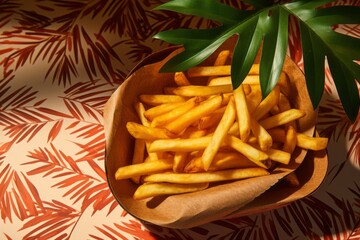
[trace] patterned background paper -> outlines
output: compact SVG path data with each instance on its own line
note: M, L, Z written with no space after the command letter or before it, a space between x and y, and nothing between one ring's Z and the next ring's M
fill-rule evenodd
M81 0L77 1L67 0L0 0L0 203L0 239L223 239L360 239L360 116L353 125L346 117L341 107L330 73L326 70L325 92L320 106L317 128L320 134L331 138L328 149L329 165L327 176L318 190L310 196L282 208L255 215L214 222L190 229L178 230L143 224L123 210L114 199L107 185L104 169L104 156L103 107L110 96L120 85L130 70L142 59L153 52L169 46L151 37L157 32L178 27L215 27L214 22L166 11L151 10L166 0ZM299 43L296 37L299 33L295 25L289 44L288 53L301 68L303 63ZM339 32L360 37L360 25L333 26ZM235 0L223 0L234 7L243 8L247 7ZM338 4L351 4L360 5L360 1L338 1Z

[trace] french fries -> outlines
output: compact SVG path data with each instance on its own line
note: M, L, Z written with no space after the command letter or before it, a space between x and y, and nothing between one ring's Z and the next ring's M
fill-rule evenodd
M328 143L328 138L322 137L310 137L304 134L299 133L296 137L297 141L297 146L301 147L302 148L316 151L321 150L326 148Z
M180 138L174 139L162 139L154 140L151 144L149 148L149 152L163 152L167 151L176 152L190 152L199 150L203 150L207 147L211 140L211 136L206 136L202 137L186 139L182 139Z
M246 142L250 134L250 115L245 94L243 87L245 85L242 85L235 90L234 91L234 98L237 116L237 119L239 127L239 135L241 140L245 142Z
M173 109L166 113L160 115L156 117L152 120L151 125L153 127L164 125L170 122L189 111L190 110L199 103L199 99L195 97L188 100L179 106Z
M257 107L253 113L252 117L256 120L258 120L260 119L268 113L277 103L279 99L280 93L280 88L277 86L275 86L275 87L271 93L262 101L260 103Z
M216 96L208 99L204 101L184 114L165 126L165 130L166 129L176 134L179 134L192 124L203 117L216 110L221 106L222 100L222 96L218 95Z
M202 183L186 184L182 184L166 183L160 182L162 183L146 183L139 186L136 190L133 196L135 200L138 200L156 196L161 195L171 195L192 192L199 191L205 189L209 186L209 183Z
M289 109L289 110L282 112L262 120L258 123L260 124L266 129L268 129L282 125L296 120L300 118L305 116L305 112L302 111L297 109Z
M253 168L233 169L210 172L188 173L170 173L166 172L162 173L147 175L144 179L145 182L160 182L181 183L189 184L196 183L204 183L224 181L239 179L243 179L253 177L268 175L269 173L268 171L262 168L258 167Z
M209 169L208 170L210 171L214 171L228 169L237 168L241 168L256 167L257 165L255 164L242 154L234 152L218 152L215 156ZM205 171L203 165L202 159L203 158L199 157L197 158L193 158L186 166L184 170L186 172L200 172Z
M261 162L267 159L268 159L268 155L260 150L248 144L243 142L239 139L233 136L228 135L225 139L225 143L237 151L241 153L246 156L246 157L257 165L264 168L267 168L265 164Z
M172 90L172 93L176 94L176 95L185 97L202 96L206 96L219 94L226 93L230 93L234 90L233 89L231 84L224 84L226 85L206 86L197 86L193 85L185 86L178 87Z
M292 126L288 126L286 130L286 133L283 147L283 151L287 152L291 154L294 151L297 144L297 137L295 128Z
M165 103L172 103L185 102L186 100L186 98L181 96L173 95L161 95L163 94L157 95L150 95L144 94L139 96L140 101L150 106L156 106Z
M212 134L211 140L205 149L203 155L202 154L202 159L205 171L206 170L208 170L213 159L220 146L224 140L226 136L228 131L234 122L235 120L236 114L235 105L233 99L231 99L219 124L216 128L213 135Z
M161 160L145 162L137 164L129 165L120 168L116 171L115 175L115 179L119 180L124 179L130 178L132 177L145 175L163 171L169 170L172 168L172 164L173 160L171 159L161 159Z
M183 72L176 72L174 76L174 79L175 83L179 86L185 86L190 85L190 83L186 76Z
M138 164L144 162L145 145L145 141L141 139L136 139L135 141L133 157L132 162L133 166L135 164ZM140 182L140 176L135 176L131 178L135 183L139 184Z
M138 139L149 140L153 140L167 138L172 138L170 137L174 135L168 131L168 130L160 128L147 127L143 125L133 122L128 122L126 126L128 131L134 138Z
M156 117L163 114L168 112L184 104L182 103L184 102L178 102L176 103L165 103L148 109L144 112L144 116L150 121L151 121Z
M115 179L130 179L139 185L133 196L134 199L142 199L164 195L172 195L204 190L210 186L212 182L232 181L268 175L272 173L272 167L277 164L288 165L292 160L292 155L296 148L300 148L317 151L326 148L328 142L327 138L307 136L297 130L296 121L305 116L305 112L299 109L293 108L288 98L290 89L288 76L282 71L278 83L269 95L263 99L259 80L259 65L255 63L240 87L236 89L232 88L230 73L230 65L226 65L229 58L229 51L223 51L218 56L213 66L201 66L192 68L185 72L174 72L174 85L165 87L162 93L139 95L139 101L134 106L140 122L127 122L126 127L130 135L135 138L134 152L131 164L119 168L115 174ZM295 174L289 174L286 180L294 185L299 184ZM200 86L198 77L206 79Z

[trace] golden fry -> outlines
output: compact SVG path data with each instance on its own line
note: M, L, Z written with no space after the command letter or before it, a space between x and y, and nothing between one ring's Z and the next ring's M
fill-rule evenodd
M261 150L264 151L268 150L272 145L272 138L270 134L266 131L266 129L261 126L256 120L252 119L251 120L251 130L258 142Z
M202 159L201 157L196 157L194 158L193 158L188 162L184 168L184 172L189 173L200 172L205 172L203 164ZM211 171L210 168L209 171Z
M188 152L176 152L174 156L173 172L183 172L184 168L185 167L188 156Z
M225 65L228 58L230 54L230 51L228 50L224 50L220 52L217 57L214 63L214 66L218 66Z
M228 132L228 136L229 135L237 137L241 137L239 135L239 125L237 121L235 121L235 122L230 128Z
M181 96L173 95L163 95L159 94L153 95L143 94L139 96L141 102L142 102L150 106L155 106L166 103L171 103L184 102L188 99L186 98Z
M298 133L297 136L297 145L302 148L316 151L326 149L328 142L328 138L322 137L310 137L304 134Z
M291 154L287 152L280 150L270 148L272 149L268 149L265 153L270 157L268 158L274 161L277 162L284 164L288 164L289 163L291 158Z
M290 126L288 127L287 127L284 141L283 150L283 151L287 152L291 154L295 149L297 144L297 134L294 127Z
M230 75L230 71L231 67L230 65L224 65L220 66L202 66L194 67L188 70L188 75L191 77L213 76L219 76Z
M137 102L135 105L135 109L138 115L143 126L148 127L150 127L150 123L146 117L145 116L145 110L144 106L141 102ZM153 161L158 160L158 154L156 153L149 153L148 160L149 160ZM148 149L151 141L148 138L145 142L146 149ZM139 180L141 179L138 177L134 177L134 181ZM133 126L134 130L133 130L134 132L137 128ZM153 133L150 128L149 131L150 129L149 133ZM137 139L135 140L139 140L141 139ZM142 138L141 140L143 140Z
M184 103L183 102L179 102L177 103L166 103L159 105L156 106L148 109L144 112L145 117L149 120L151 121L156 117L170 111L171 110L180 106Z
M264 100L260 102L260 103L255 110L252 115L252 116L255 120L259 120L260 119L268 113L278 102L280 94L280 90L278 86L275 86L274 88Z
M260 161L262 161L268 159L268 155L265 153L257 149L250 145L243 142L239 139L233 136L228 135L225 139L225 143L245 156L257 165L263 168L267 168L265 164Z
M199 120L197 124L197 127L200 129L206 129L212 127L216 127L219 123L221 119L222 115L223 114L220 113L216 114L211 114L211 116L207 116L200 119Z
M233 95L233 93L224 93L226 94L222 94L222 99L221 106L225 106L229 103L230 99Z
M178 88L173 89L173 93L180 96L187 97L200 96L204 96L215 95L225 93L231 93L233 90L231 83L226 85L208 86L199 86L195 85L176 87Z
M326 149L328 142L328 138L322 137L311 137L302 133L297 133L296 136L296 143L298 147L305 149L312 150L316 151ZM280 142L284 142L286 137L286 133L284 129L279 128L275 128L273 129L269 129L270 134L274 140Z
M137 102L135 105L135 109L139 117L140 121L143 125L147 127L150 126L150 122L148 120L145 116L144 113L145 113L145 109L144 105L140 102Z
M165 128L174 133L179 134L192 124L201 118L216 110L220 107L222 101L222 97L220 96L215 96L204 101L186 113L176 119L165 126Z
M211 139L211 136L206 136L202 137L185 139L162 139L153 141L150 146L149 151L150 152L172 151L177 152L190 152L198 150L202 150L206 148L206 147L209 143Z
M162 183L145 183L138 187L135 192L133 196L133 198L137 200L163 195L173 195L177 194L193 192L202 190L207 188L209 184L207 183L186 184Z
M231 76L225 76L221 77L211 77L207 85L210 86L228 85L232 84L231 80Z
M189 127L182 133L181 137L184 139L189 138L197 138L205 136L207 133L207 131L202 129L199 129L195 127Z
M213 159L215 155L223 141L230 127L231 127L235 120L236 115L235 104L232 98L230 101L219 124L216 129L208 146L206 147L202 156L203 165L205 170L208 170Z
M171 110L170 111L156 117L155 117L151 123L151 127L157 127L163 125L165 125L170 122L182 115L190 110L198 104L200 100L198 97L195 97L188 100L179 106Z
M241 85L236 89L234 91L234 98L236 109L236 114L239 127L239 133L240 139L244 142L246 142L250 134L250 114L248 110L246 97L244 92L243 85Z
M147 156L146 161L155 161L159 160L159 158L158 153L153 152L149 152L148 154L148 158ZM149 145L150 146L150 143L145 146L147 146L147 150Z
M145 141L141 139L135 139L134 150L132 162L132 164L136 164L141 163L144 161L145 145Z
M172 159L160 159L162 160L154 161L150 161L132 165L129 165L118 168L115 174L115 177L117 180L130 178L138 176L146 175L160 172L172 169L173 161Z
M148 158L147 156L146 161L156 161L160 158L159 157L158 155L160 154L153 152L155 153L149 152L150 143L151 145L152 141L148 140L146 141L145 142L145 146L148 154Z
M247 107L250 114L252 115L261 102L262 101L262 97L260 88L252 88L250 93L246 96L247 103Z
M206 129L212 127L217 126L221 119L223 115L223 113L219 112L215 112L211 114L200 119L199 120L197 124L197 128L200 129Z
M231 76L223 76L219 77L214 77L209 80L208 86L226 85L231 84L232 84ZM260 84L259 79L259 75L249 75L247 76L246 76L242 83L242 84L253 85L258 85Z
M246 76L243 82L241 83L244 84L258 85L260 84L259 75L255 74L257 75L250 75Z
M282 125L283 125L296 120L305 116L305 112L301 110L297 109L291 109L289 110L288 110L264 119L259 122L260 126L261 125L266 129L268 129Z
M175 152L173 168L174 173L175 172L183 172L188 158L189 152ZM206 131L200 130L194 130L190 128L189 128L184 132L183 136L189 138L196 138L204 136L206 133Z
M257 165L251 161L246 157L242 154L235 152L218 152L215 156L212 164L209 169L210 170L218 170L230 168L240 168L257 167Z
M132 164L138 164L144 162L145 145L145 141L141 139L135 139L134 149L132 161ZM140 183L140 177L138 176L132 178L133 181L138 184Z
M282 93L280 93L279 104L278 102L279 111L282 112L292 109L291 104L288 98ZM285 125L287 126L292 126L296 131L296 124L293 120L293 122L290 122Z
M160 182L181 183L185 184L196 183L200 183L215 182L231 180L242 179L260 176L268 175L270 173L266 170L258 167L252 168L234 169L211 172L189 173L163 173L153 174L145 177L144 180L146 182Z
M134 138L147 140L166 139L173 137L174 137L174 134L165 129L159 128L146 127L146 126L133 122L128 122L126 125L128 131Z
M215 60L214 65L214 66L218 66L225 65L228 58L230 54L230 51L228 50L224 50L220 52ZM212 78L215 78L213 77L209 77L206 85L210 85L209 84ZM231 82L230 83L231 85Z
M243 89L245 95L247 95L251 93L252 89L251 85L247 84L242 83L244 84L241 85Z
M237 168L242 168L257 167L257 165L241 154L236 152L218 152L215 156L208 170L209 171L217 171L226 169ZM201 172L205 171L204 168L201 157L196 157L191 160L185 167L184 171L187 172Z
M190 83L186 76L183 72L176 72L174 75L174 79L175 83L179 86L185 86L190 85Z

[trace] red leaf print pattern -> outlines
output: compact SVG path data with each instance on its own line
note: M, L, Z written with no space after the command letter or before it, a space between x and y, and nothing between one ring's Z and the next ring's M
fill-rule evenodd
M127 233L135 236L139 239L144 239L153 240L158 239L149 232L149 231L142 229L141 225L137 222L135 221L131 221L128 223L124 222L120 224L114 223L114 227L104 225L101 227L97 227L98 231L110 239L122 239L126 240L127 238L122 232ZM100 237L93 235L89 235L94 239L102 239L104 238ZM123 224L124 226L120 225Z
M2 98L0 101L0 108L1 112L0 119L0 126L3 126L3 130L8 137L11 138L11 143L18 143L24 140L28 142L32 140L40 131L50 125L52 128L48 134L48 140L55 138L60 130L62 120L58 118L68 118L71 116L61 112L41 106L41 103L45 102L45 99L33 103L36 98L37 91L32 91L32 88L24 86L14 90L9 85L11 78L9 78L0 85L0 91Z
M23 237L26 239L50 239L54 237L58 239L67 239L72 229L76 223L77 218L79 218L81 214L74 209L69 206L62 203L58 201L54 201L50 203L45 202L44 213L35 217L29 219L20 230L29 229L28 233Z
M36 188L30 180L25 176L16 172L12 167L10 163L6 163L4 157L0 157L0 172L2 177L0 182L2 187L0 194L0 207L1 217L4 222L7 218L11 222L13 222L13 213L18 219L23 220L28 217L38 215L41 211L42 202L40 197L37 192ZM40 210L37 208L40 207Z
M54 125L50 131L49 134L48 138L48 142L54 140L59 133L61 129L63 121L61 120L56 123Z
M54 181L54 185L51 187L58 188L62 188L66 190L63 197L70 197L74 204L81 200L83 201L84 207L86 207L92 203L100 200L105 201L111 195L104 181L104 172L98 168L100 166L91 166L98 175L98 177L91 176L83 173L78 163L82 161L74 160L71 156L67 156L64 152L57 150L52 144L51 149L40 149L30 152L29 157L34 160L25 164L30 164L34 168L26 173L29 175L36 175L40 174L44 177L51 177ZM104 192L109 196L103 194L101 198L93 198L93 194L98 194Z
M93 82L79 82L73 85L69 88L64 91L65 95L63 98L64 103L71 114L75 118L82 121L86 121L87 118L94 119L101 124L103 112L103 108L108 99L109 94L111 94L115 89L115 87L106 83L102 83L99 81L95 81Z
M146 0L142 1L124 0L57 0L0 0L0 205L0 239L171 239L175 240L205 239L358 239L360 218L360 184L359 180L360 158L360 115L353 124L347 120L336 92L329 68L325 69L326 78L324 95L318 110L317 130L322 135L330 138L328 151L329 159L328 173L322 185L310 196L283 207L258 214L213 222L188 229L171 229L139 221L129 214L115 200L108 186L104 167L105 143L103 120L103 109L110 96L119 86L133 67L146 56L167 46L164 42L151 38L155 33L176 28L210 28L219 25L214 21L167 11L154 11L155 7L167 1L163 0ZM299 29L295 19L290 19L290 27L288 53L301 68L303 67ZM335 30L341 33L360 37L360 25L334 25ZM220 0L237 9L251 9L244 1L230 0ZM346 0L333 2L327 5L360 5L360 0Z

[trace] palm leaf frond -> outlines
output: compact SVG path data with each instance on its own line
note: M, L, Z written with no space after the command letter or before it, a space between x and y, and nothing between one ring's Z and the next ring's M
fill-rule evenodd
M234 88L238 87L247 75L261 44L263 45L260 63L260 81L263 97L267 95L274 87L279 77L284 61L288 43L288 37L289 16L295 17L299 23L300 29L300 35L304 60L304 70L306 78L308 91L314 108L318 107L324 88L325 67L324 60L328 60L330 69L344 109L349 119L354 122L358 114L360 102L356 81L360 81L360 66L353 61L360 60L360 39L335 32L333 26L337 24L345 24L360 23L360 7L354 6L327 6L334 1L329 0L311 1L299 0L288 3L277 3L270 1L244 1L247 3L253 5L255 10L242 10L233 8L213 0L208 0L204 6L200 0L189 1L174 0L161 5L156 9L173 11L185 14L190 14L219 22L220 26L208 29L177 29L158 33L154 37L172 44L183 45L185 50L171 59L163 66L162 71L184 71L202 62L208 57L226 40L234 35L238 35L238 41L235 47L231 75Z

